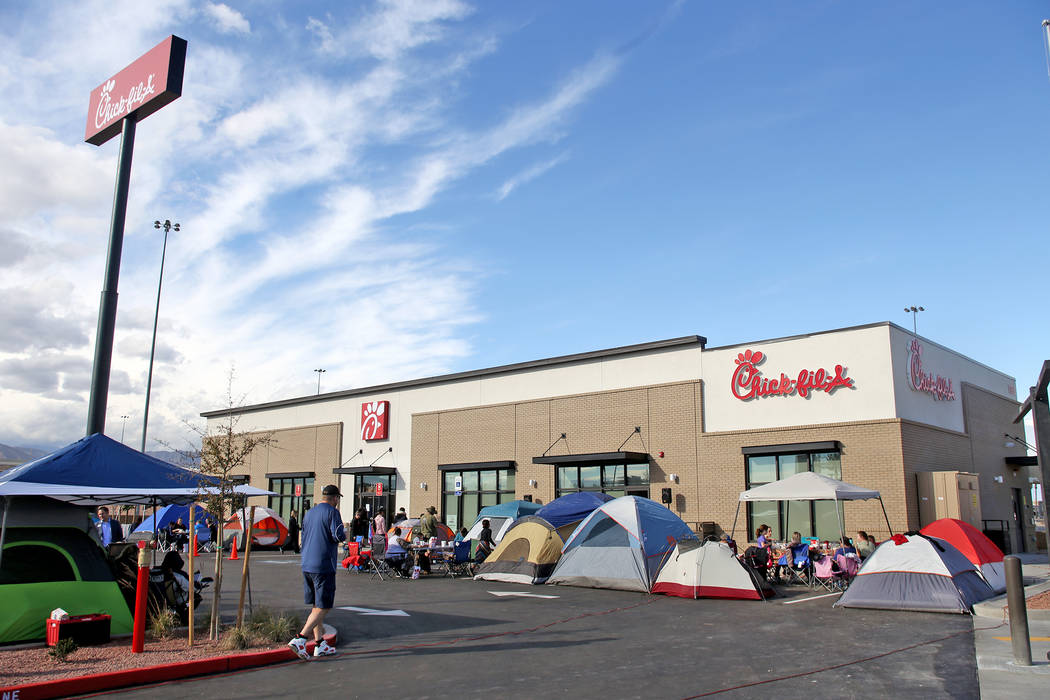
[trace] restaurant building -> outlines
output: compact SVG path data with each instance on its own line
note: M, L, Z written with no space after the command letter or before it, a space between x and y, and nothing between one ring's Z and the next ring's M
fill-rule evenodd
M481 507L520 498L543 502L579 490L644 496L663 503L701 534L732 530L741 491L809 469L881 492L890 523L897 532L917 529L931 519L948 515L968 519L1012 551L1034 550L1028 458L1023 448L1004 437L1022 428L1012 422L1018 411L1015 379L889 322L709 348L704 337L692 336L241 407L233 411L238 431L272 433L273 443L252 454L242 479L277 492L270 505L281 513L309 508L326 483L338 482L344 494L343 515L349 520L351 508L406 508L411 518L433 504L452 529L470 525ZM788 530L823 539L834 539L839 528L834 503L768 503L741 507L735 535L741 541L761 523L771 524L779 538ZM853 502L840 507L847 532L866 531L881 539L888 535L879 502ZM212 430L232 415L226 409L202 413Z

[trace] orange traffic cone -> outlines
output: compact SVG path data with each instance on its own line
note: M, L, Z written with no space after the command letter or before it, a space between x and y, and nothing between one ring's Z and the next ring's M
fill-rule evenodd
M238 538L234 537L231 542L232 548L231 554L229 558L230 561L237 560L239 559L237 551L237 539Z

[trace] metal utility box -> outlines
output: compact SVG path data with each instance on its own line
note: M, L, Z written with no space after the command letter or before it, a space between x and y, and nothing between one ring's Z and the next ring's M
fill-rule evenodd
M978 529L982 530L982 518L978 478L978 474L956 471L916 472L917 490L918 494L920 527L942 518L953 518L964 521Z

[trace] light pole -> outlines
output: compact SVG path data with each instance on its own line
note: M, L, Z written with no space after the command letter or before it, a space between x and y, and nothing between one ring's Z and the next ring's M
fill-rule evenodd
M905 307L904 312L913 314L913 335L917 336L917 316L918 312L925 311L924 307L920 306L914 306Z
M163 223L159 221L154 222L155 229L164 229L164 234L155 313L155 317L153 329L146 391L141 446L141 452L145 453L146 447L148 419L151 388L152 372L153 368L161 292L166 251L166 243L169 230L180 231L180 224L171 222L166 219Z
M122 422L121 443L124 444L124 436L125 432L126 420L131 416L127 415L121 415Z
M314 369L313 371L317 373L318 380L317 389L318 396L320 391L321 377L322 373L324 373L327 371L324 369Z

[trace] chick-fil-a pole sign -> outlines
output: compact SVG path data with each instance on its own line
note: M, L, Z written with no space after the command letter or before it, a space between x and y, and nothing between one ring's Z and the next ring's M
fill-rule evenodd
M86 142L96 145L101 145L120 132L122 119L133 114L136 121L140 121L181 96L187 46L187 42L179 37L171 35L145 54L93 90L90 96L85 138Z
M846 376L847 370L843 365L836 365L833 371L820 368L815 370L803 369L791 377L781 372L779 378L766 378L757 366L766 359L764 353L748 349L735 358L736 368L732 374L731 389L734 396L743 401L759 398L796 395L805 398L814 392L822 391L829 394L839 388L854 388L854 380Z

